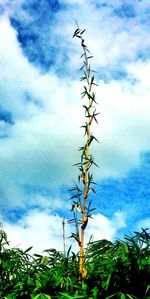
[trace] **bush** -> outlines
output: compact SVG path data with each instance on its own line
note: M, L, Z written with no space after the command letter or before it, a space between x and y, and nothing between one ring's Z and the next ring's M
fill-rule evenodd
M30 299L79 298L96 299L100 298L105 299L113 298L130 299L146 299L150 298L149 289L150 291L149 279L150 253L149 246L150 236L147 229L140 232L136 232L133 236L127 237L123 240L117 240L113 242L102 240L90 243L88 250L87 261L87 275L81 286L78 282L78 268L79 258L78 254L72 253L70 247L66 255L54 249L45 250L45 255L33 255L29 254L31 247L24 251L18 248L10 248L7 239L6 233L2 232L1 237L0 250L0 299Z

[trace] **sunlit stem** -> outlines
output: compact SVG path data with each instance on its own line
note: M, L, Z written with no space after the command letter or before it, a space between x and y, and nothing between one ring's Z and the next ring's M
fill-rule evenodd
M81 31L77 23L76 22L77 28L74 33L73 37L79 38L81 42L81 46L83 50L82 58L83 56L83 65L81 69L83 69L83 76L79 79L82 81L86 81L82 94L82 98L86 97L87 101L86 104L82 106L85 108L85 116L86 120L84 125L82 126L85 130L85 134L86 138L84 146L79 149L82 151L81 158L81 162L75 165L79 165L79 184L81 178L82 184L81 192L77 187L77 191L80 191L71 198L77 198L77 202L73 200L72 210L74 213L74 208L77 208L81 216L79 221L75 222L78 228L81 223L81 227L80 231L77 229L77 233L71 236L75 238L79 245L79 282L81 283L86 276L87 275L87 271L85 263L87 252L85 252L85 230L87 226L89 217L91 217L90 211L93 211L90 208L90 202L87 202L88 197L91 190L95 193L94 188L91 188L91 184L95 184L92 179L92 176L89 171L92 164L95 164L93 159L89 152L89 147L94 138L97 142L97 139L91 134L91 127L93 119L97 122L96 117L98 113L95 113L96 109L93 105L95 101L95 95L92 90L93 85L96 85L94 81L94 76L91 76L91 72L93 72L90 67L89 59L93 57L88 55L89 51L86 46L84 42L83 34L85 30Z
M84 191L83 192L83 199L82 214L82 218L81 222L82 222L81 228L80 241L80 247L79 266L79 278L81 282L86 275L86 269L84 268L85 258L84 254L85 232L84 224L87 219L86 210L86 206L88 194L88 184L89 164L89 147L91 132L91 118L92 117L88 117L87 132L86 136L87 136L86 144L85 149L85 157L86 161L85 168L85 174L83 184ZM84 47L82 47L83 49L85 62L86 74L87 87L89 94L91 93L91 89L89 77L90 76L89 69L88 60L86 51ZM90 116L91 114L91 100L92 99L88 98L88 115ZM81 34L81 44L84 42Z

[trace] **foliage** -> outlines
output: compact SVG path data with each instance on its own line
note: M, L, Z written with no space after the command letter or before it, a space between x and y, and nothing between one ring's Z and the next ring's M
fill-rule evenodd
M125 237L125 240L123 241L118 240L113 243L109 241L105 240L98 241L91 244L90 249L91 261L89 261L89 265L92 276L88 278L88 284L92 284L93 280L98 282L98 286L100 298L119 298L123 299L126 298L146 298L146 293L148 293L149 278L148 277L150 261L149 250L150 241L150 237L147 231L143 229L141 233L136 232L134 236L129 237ZM92 260L94 255L94 261ZM112 295L113 292L116 295Z
M128 299L150 299L149 269L150 263L150 234L144 228L141 232L137 232L132 236L125 236L125 240L116 240L114 243L107 240L102 240L90 243L88 251L87 262L88 273L81 286L78 282L78 267L79 255L72 252L70 247L66 255L54 249L45 250L44 255L33 255L29 254L31 247L24 251L18 248L10 248L6 234L3 230L1 231L0 246L0 299L69 299L73 298L96 299L100 298L105 299L113 298Z

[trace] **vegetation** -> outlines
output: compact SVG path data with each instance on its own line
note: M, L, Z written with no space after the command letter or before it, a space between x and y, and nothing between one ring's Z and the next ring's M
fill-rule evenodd
M24 251L18 248L10 248L7 236L2 228L0 232L0 299L71 299L75 298L94 299L109 299L113 298L128 299L150 299L150 284L149 280L150 254L150 235L148 229L144 229L140 232L135 232L133 236L127 236L122 240L117 240L113 242L104 239L95 242L89 241L87 247L85 245L85 231L89 219L92 215L93 208L91 208L90 191L95 193L93 175L90 171L92 165L96 165L94 159L89 150L92 142L96 139L91 130L93 122L97 120L95 94L92 89L95 84L93 73L89 62L92 57L83 39L83 34L85 30L80 30L78 26L73 36L80 39L83 52L83 64L82 69L84 73L80 80L85 82L82 98L87 99L83 106L85 113L85 122L82 127L85 133L85 141L84 146L80 147L81 155L80 161L76 164L79 170L78 182L71 190L72 209L73 217L69 222L75 224L75 232L70 236L75 239L79 246L79 253L71 252L71 246L66 253L65 242L65 222L63 219L63 234L64 252L59 252L55 249L49 249L45 250L43 255L37 254L30 254L32 246Z
M1 230L0 247L0 299L7 299L70 299L75 298L96 299L100 298L105 299L117 298L124 299L150 299L149 269L150 265L150 250L149 246L150 238L148 231L143 229L141 232L136 232L133 236L125 237L124 241L119 240L112 242L106 240L102 240L90 243L87 258L87 274L82 285L78 283L78 270L79 256L69 250L66 255L53 249L45 250L45 255L30 255L31 247L24 251L18 248L10 248L7 239L6 233Z
M72 201L72 205L73 219L70 220L70 222L75 224L76 231L71 235L78 243L80 252L79 257L79 280L81 283L87 274L86 263L86 253L84 249L85 237L85 230L87 226L89 218L91 218L93 210L94 210L91 206L91 202L89 198L91 192L95 192L93 185L95 184L93 179L93 175L90 171L93 165L98 166L95 162L93 157L89 151L91 145L94 141L98 141L91 131L92 126L94 122L98 123L96 118L99 113L97 113L95 105L97 104L95 98L95 94L93 90L93 86L97 85L93 74L96 71L92 71L90 62L92 57L85 43L83 36L85 30L80 30L77 23L77 28L74 33L73 37L77 37L80 40L83 53L80 58L83 58L83 64L81 68L83 71L83 76L79 79L85 83L83 92L81 93L82 97L85 101L83 105L85 112L85 123L81 126L84 130L85 141L84 145L79 148L79 151L81 151L81 156L79 162L75 164L78 168L79 172L78 179L78 183L70 189L73 194L71 197Z

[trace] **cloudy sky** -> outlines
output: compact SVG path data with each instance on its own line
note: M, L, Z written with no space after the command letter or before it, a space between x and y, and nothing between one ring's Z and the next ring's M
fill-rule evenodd
M95 145L92 150L99 168L93 170L97 184L96 189L96 196L93 196L93 205L96 209L87 232L87 240L92 232L95 240L105 238L110 240L150 226L150 115L150 81L149 77L150 69L150 38L149 34L150 22L150 5L148 0L40 0L0 0L0 178L0 219L7 233L12 246L17 246L24 248L33 245L36 252L53 247L62 250L62 219L70 220L70 195L68 190L73 184L77 176L77 170L72 165L78 161L79 157L78 149L83 143L83 133L80 127L83 123L84 118L80 96L82 89L79 79L81 75L79 71L82 64L80 59L81 49L78 40L71 38L76 27L74 19L78 21L80 28L86 28L85 37L87 44L93 56L93 67L97 72L96 77L98 84L96 91L99 113L99 124L94 128L94 132L100 143ZM72 228L66 224L66 237L71 234ZM66 239L69 246L70 239Z

